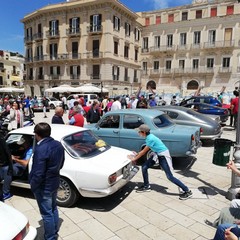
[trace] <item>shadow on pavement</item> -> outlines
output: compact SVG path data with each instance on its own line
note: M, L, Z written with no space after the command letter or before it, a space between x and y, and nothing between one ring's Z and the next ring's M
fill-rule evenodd
M131 181L121 189L112 195L108 196L109 197L97 198L86 198L80 197L79 200L73 207L78 207L82 209L85 209L95 211L106 212L110 211L116 207L127 198L132 191L133 191L136 186L136 182L131 182Z
M213 196L219 194L225 196L226 194L226 192L219 188L204 180L199 177L200 174L196 172L191 170L191 168L197 159L198 158L193 157L190 157L182 159L177 158L176 160L174 157L173 162L173 164L174 168L178 174L181 174L187 177L196 179L204 184L203 186L199 186L198 188L203 188L206 190L207 194L207 195L211 195Z

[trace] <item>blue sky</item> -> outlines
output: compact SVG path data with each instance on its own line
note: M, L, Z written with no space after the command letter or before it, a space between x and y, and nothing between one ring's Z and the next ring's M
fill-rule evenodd
M18 52L24 55L24 45L23 40L24 36L23 29L23 25L20 21L25 15L34 11L49 4L53 4L61 2L64 2L64 0L7 0L9 1L1 0L1 8L2 10L0 16L0 34L0 49L14 52ZM132 10L137 12L140 11L147 11L157 9L183 5L190 4L193 0L179 0L175 1L171 0L120 0L121 2Z

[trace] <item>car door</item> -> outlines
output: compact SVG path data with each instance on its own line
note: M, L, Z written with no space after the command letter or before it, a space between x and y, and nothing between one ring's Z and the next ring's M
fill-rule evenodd
M120 114L116 114L112 113L110 114L104 115L101 120L96 126L94 129L94 133L101 138L110 145L119 147L120 145L120 140L119 142L120 134Z
M145 143L145 139L139 136L138 132L135 129L139 127L140 125L145 123L143 118L139 115L137 114L133 114L127 113L129 114L124 114L122 117L122 128L120 134L120 145L123 149L124 148L131 150L138 151L140 150L142 145Z

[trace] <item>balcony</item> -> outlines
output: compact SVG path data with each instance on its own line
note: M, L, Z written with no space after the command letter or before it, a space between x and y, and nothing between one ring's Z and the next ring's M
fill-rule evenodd
M81 54L80 53L76 53L72 52L74 53L69 54L68 59L81 59Z
M60 76L61 78L60 74L52 74L50 75L49 76L49 80L60 80Z
M25 59L25 63L28 63L33 62L33 58L31 57L26 57Z
M162 54L171 53L175 51L176 51L176 46L174 45L167 45L169 46L165 46L153 47L149 48L149 52L155 54Z
M44 75L38 75L37 78L38 76L38 80L44 80Z
M71 74L70 77L71 80L75 80L78 79L79 80L80 79L80 75L78 74Z
M27 76L27 80L34 80L34 77L32 75L28 75L30 76Z
M33 36L27 36L24 38L24 42L25 44L32 43L33 40Z
M77 37L81 35L81 31L80 28L68 28L70 29L66 29L66 35L70 37Z
M161 69L151 69L150 71L150 75L159 75L161 71L159 70Z
M232 71L232 67L220 67L219 69L219 73L231 73Z
M60 37L59 30L55 29L54 30L50 30L46 31L46 37L49 38L59 38Z
M101 79L101 75L99 74L91 74L91 79L96 79L100 80Z
M144 53L149 53L149 48L142 48L141 52Z
M103 29L102 25L96 25L92 26L88 26L87 28L87 32L91 34L101 34L102 33L102 29Z
M204 49L211 49L226 48L233 48L234 46L234 41L216 41L214 42L205 42L204 45Z
M176 48L177 51L185 51L189 50L190 46L191 45L185 44L181 44L183 45L178 45Z
M130 82L130 77L126 76L124 76L124 81L126 82Z
M137 77L133 77L133 81L134 83L138 83L138 78Z
M43 39L43 33L40 32L33 35L33 40L38 41L44 40Z
M102 58L103 56L103 52L101 52L97 50L96 50L92 52L87 52L87 58L92 58L90 59L95 58Z
M191 50L200 50L202 48L202 44L198 43L191 44L191 48L190 46Z
M118 81L119 79L119 75L112 75L113 79L114 80Z
M35 56L34 59L35 62L39 61L43 61L44 59L44 55L39 55L41 56Z

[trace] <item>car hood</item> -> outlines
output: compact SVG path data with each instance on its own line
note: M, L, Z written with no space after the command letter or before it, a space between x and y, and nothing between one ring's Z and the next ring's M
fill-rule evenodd
M0 201L0 230L1 228L0 235L0 239L13 239L18 233L22 231L22 230L25 226L26 225L28 220L27 219L23 214L12 207Z

